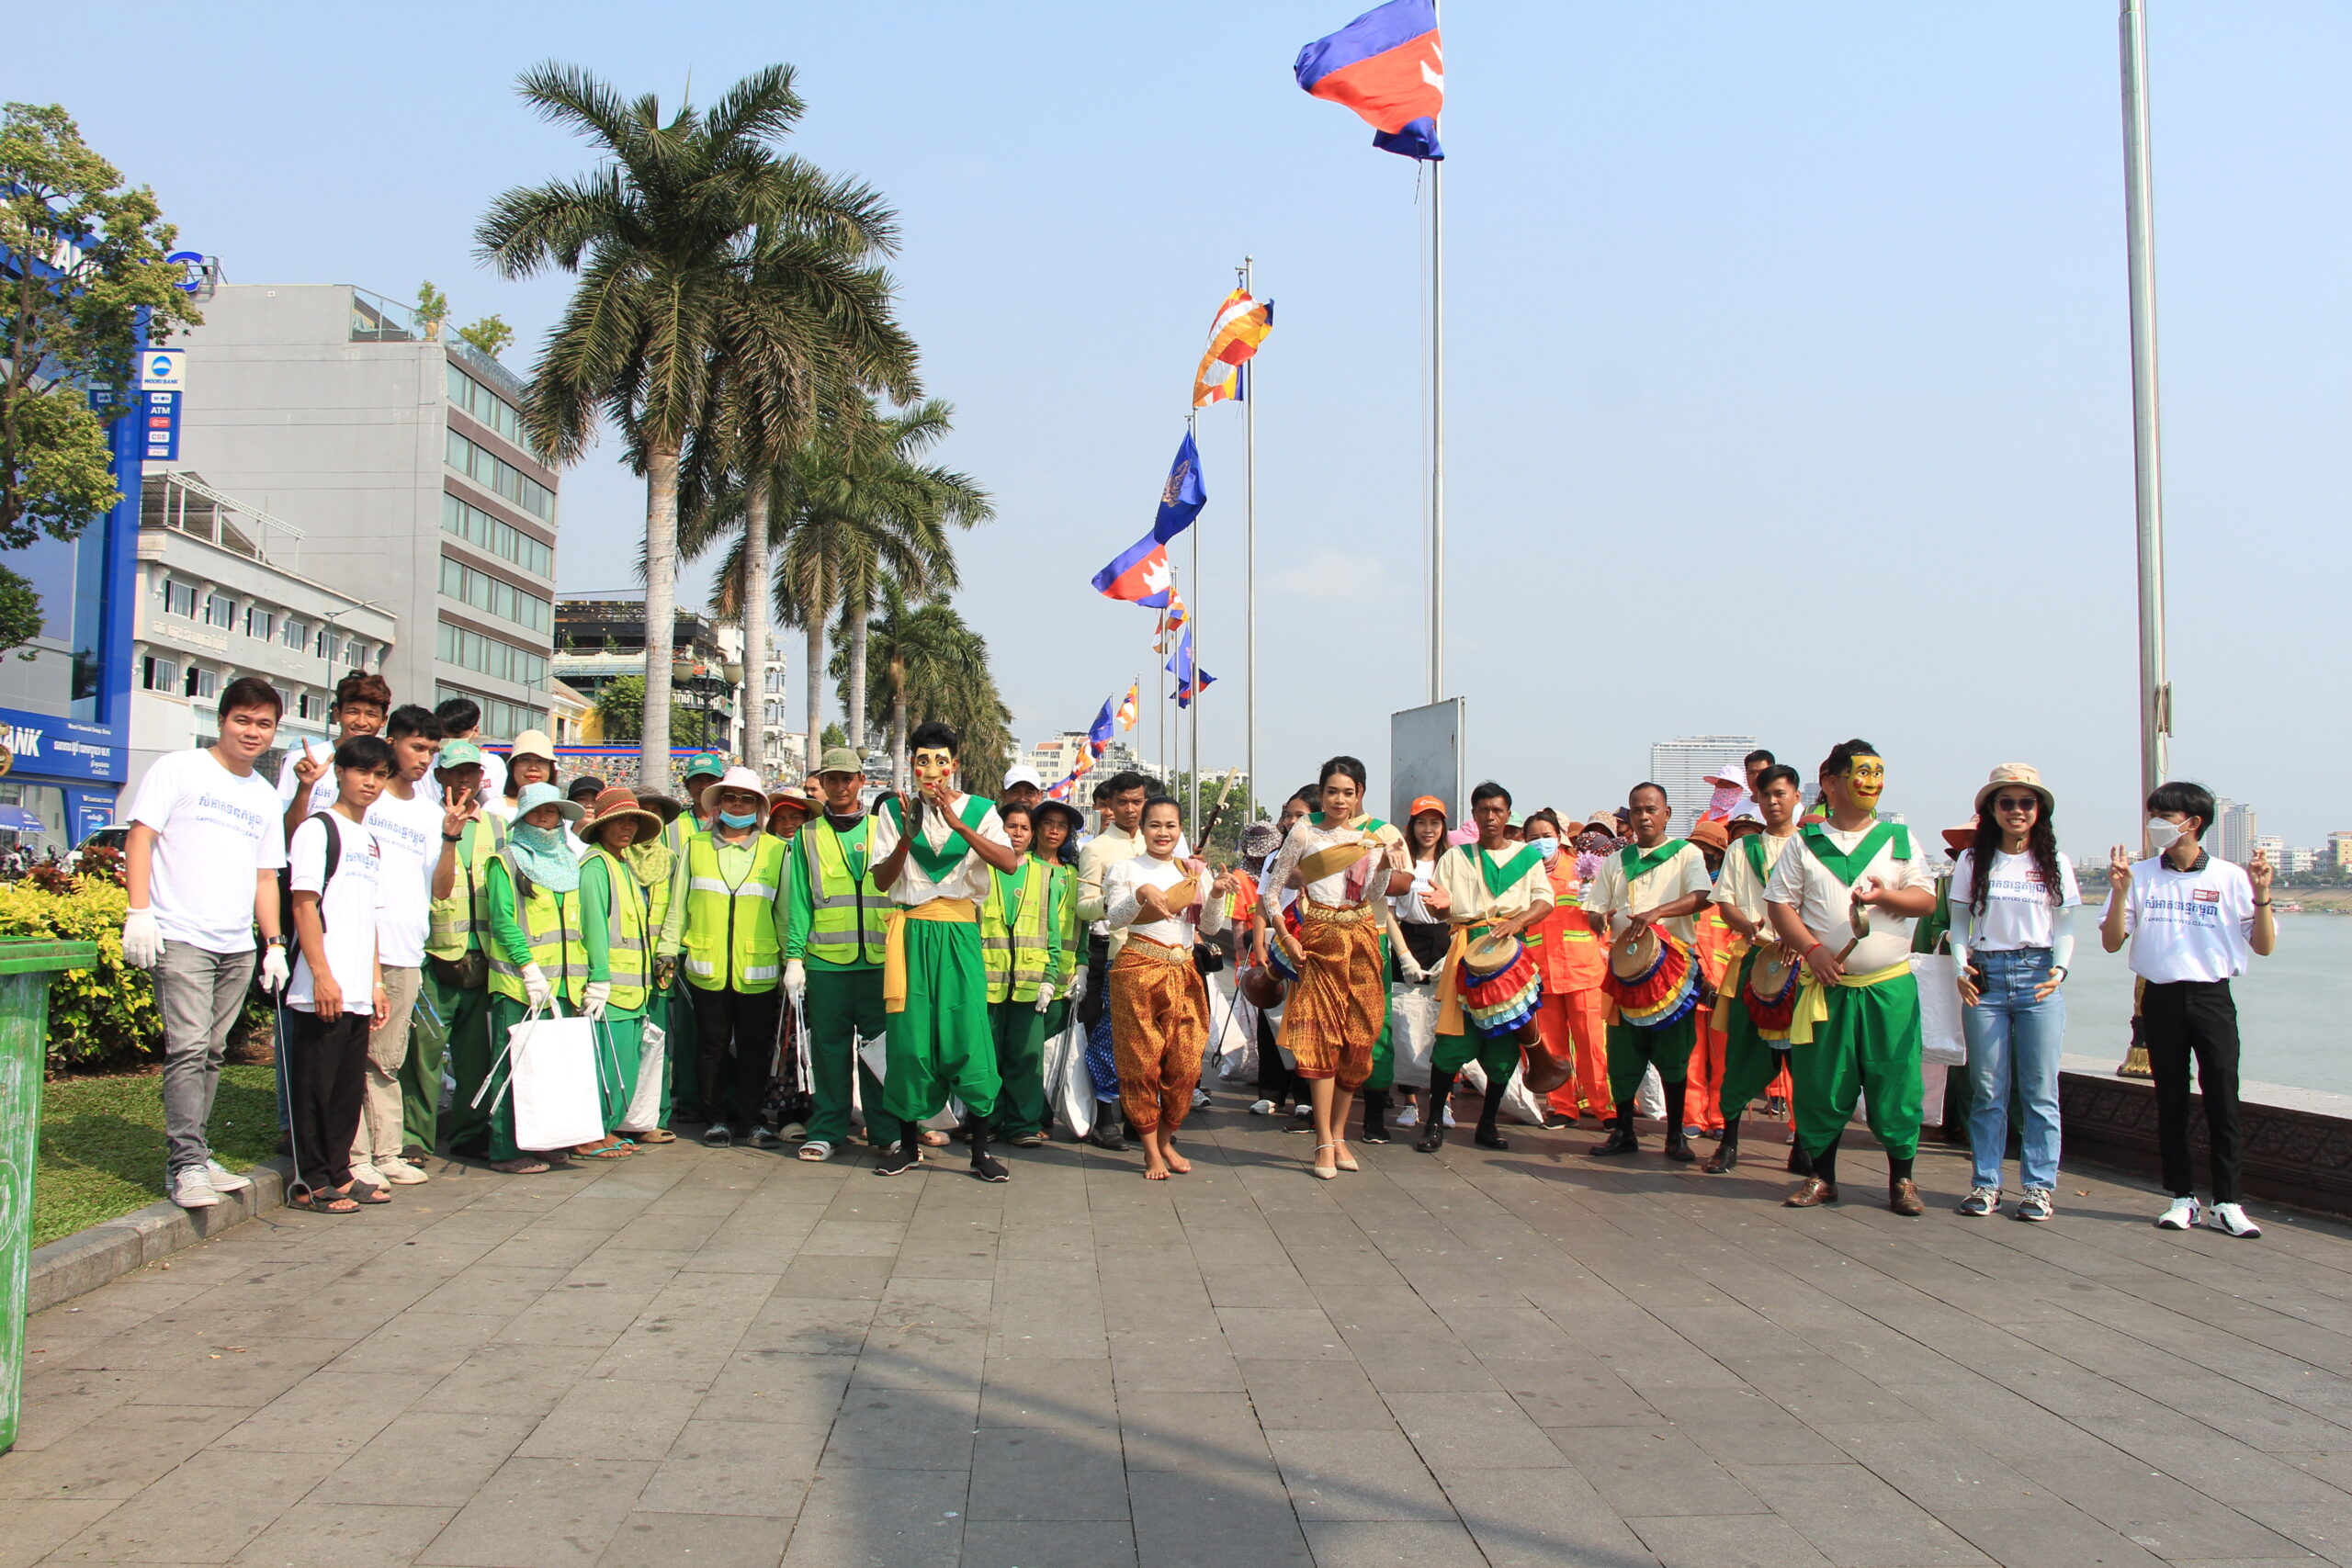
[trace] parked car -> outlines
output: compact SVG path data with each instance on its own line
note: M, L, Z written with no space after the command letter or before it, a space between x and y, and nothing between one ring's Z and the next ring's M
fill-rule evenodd
M91 831L65 858L65 867L70 872L76 868L84 853L94 847L104 847L120 853L125 851L129 824L111 824Z

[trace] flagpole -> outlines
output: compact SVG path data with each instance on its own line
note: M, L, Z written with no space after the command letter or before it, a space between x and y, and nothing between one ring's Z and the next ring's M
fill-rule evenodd
M1245 816L1254 820L1255 788L1258 781L1255 764L1257 670L1254 647L1257 624L1255 562L1255 380L1254 357L1241 367L1241 391L1245 408L1245 768L1249 783L1245 799L1252 808ZM1254 257L1245 255L1242 270L1242 289L1254 299L1253 279Z
M1429 701L1434 705L1444 696L1445 566L1444 525L1444 400L1442 159L1431 161L1431 363L1430 582L1429 673Z
M1191 634L1193 650L1190 682L1193 690L1187 707L1190 717L1188 745L1190 756L1189 816L1195 854L1205 852L1197 841L1200 821L1199 702L1202 665L1202 643L1200 632L1200 599L1202 595L1200 527L1196 524L1187 529L1191 541L1191 574L1196 595L1188 611L1187 629ZM1195 432L1197 414L1187 414L1188 435Z

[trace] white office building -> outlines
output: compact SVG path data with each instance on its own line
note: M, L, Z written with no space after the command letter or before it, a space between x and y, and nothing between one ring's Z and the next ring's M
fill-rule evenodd
M1740 773L1745 755L1760 745L1753 736L1711 735L1679 738L1651 744L1648 779L1666 789L1672 815L1669 831L1677 836L1687 832L1706 807L1714 787L1704 782L1705 776L1727 766L1736 774Z

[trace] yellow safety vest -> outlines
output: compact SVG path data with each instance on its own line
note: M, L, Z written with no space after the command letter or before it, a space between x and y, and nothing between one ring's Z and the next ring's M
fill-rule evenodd
M1047 961L1047 918L1052 879L1044 863L1025 857L1017 872L1009 874L990 869L990 893L978 908L978 925L989 1001L1035 1001L1038 985L1045 979Z
M721 874L717 843L709 832L696 832L686 841L687 897L684 925L683 969L690 984L704 989L760 993L777 987L782 971L782 924L778 904L787 847L775 837L758 832L749 842L752 863L741 882L730 885Z
M607 963L610 987L609 1006L631 1013L643 1008L648 993L649 919L644 894L625 862L599 844L590 858L603 861L612 892L606 915ZM583 988L586 982L584 970L580 979Z
M559 995L577 998L577 986L586 982L586 951L580 925L577 891L557 894L541 885L533 884L528 897L516 899L516 915L523 927L530 958ZM489 990L519 1002L527 1000L521 965L512 964L501 943L492 938L481 944L489 957ZM493 874L504 875L513 890L519 873L509 853L503 852L492 861Z
M872 880L870 830L861 822L866 863L862 874L854 875L844 837L821 817L803 828L795 844L808 844L808 850L795 849L795 875L806 877L811 913L806 945L806 961L832 968L879 967L886 959L887 920L894 905Z
M487 923L481 906L482 874L504 845L503 824L496 818L480 817L465 825L457 855L457 881L448 898L435 900L430 907L428 935L424 950L427 956L457 961L477 946L487 946L481 939Z

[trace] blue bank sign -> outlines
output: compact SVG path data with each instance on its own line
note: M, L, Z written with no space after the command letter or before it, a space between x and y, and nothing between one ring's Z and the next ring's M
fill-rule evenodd
M105 726L0 707L0 739L7 750L7 774L119 783L125 776L121 750L114 730Z

